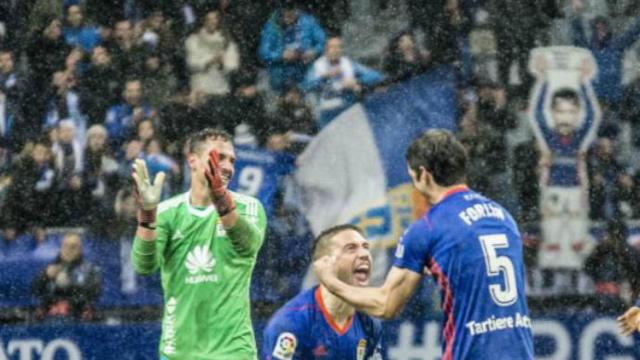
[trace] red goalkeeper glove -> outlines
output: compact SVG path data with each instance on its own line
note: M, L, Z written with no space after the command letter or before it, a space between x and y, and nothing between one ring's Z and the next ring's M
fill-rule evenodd
M221 217L226 215L235 210L236 206L230 192L225 188L219 163L219 154L214 148L209 154L208 162L209 166L204 172L210 187L213 203L218 213Z

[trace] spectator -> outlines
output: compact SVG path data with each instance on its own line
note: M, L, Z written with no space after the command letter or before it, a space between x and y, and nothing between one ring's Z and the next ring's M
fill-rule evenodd
M458 41L470 28L470 21L469 6L463 6L464 1L452 0L435 0L431 1L413 0L408 0L407 5L412 29L417 30L421 30L425 35L425 46L433 63L440 64L450 64L460 61L460 45Z
M91 321L96 318L94 304L101 292L101 277L98 269L83 258L82 249L82 241L80 235L76 233L65 233L58 257L37 275L32 284L33 292L40 300L40 304L36 312L36 319L42 319L66 321L73 320Z
M506 90L493 82L480 80L477 85L477 103L472 104L475 112L475 117L462 132L463 143L468 147L470 160L469 179L470 186L490 198L494 199L507 208L510 212L515 213L517 200L513 194L511 177L508 170L507 131L515 127L515 120L507 107Z
M76 90L76 77L72 72L58 71L53 76L51 93L48 102L48 110L43 121L45 130L57 127L59 122L64 119L71 119L75 126L75 130L76 138L81 144L85 144L86 123L86 119L82 113L79 93Z
M145 90L145 98L153 108L160 108L166 104L171 95L175 92L176 84L176 79L168 65L164 61L160 53L154 52L150 52L146 58L141 76L142 83Z
M74 123L70 120L64 120L59 122L56 133L56 142L53 144L52 149L54 164L58 178L57 183L57 190L58 194L56 203L57 211L56 224L64 226L73 225L80 225L80 221L86 208L85 194L82 190L83 169L84 163L84 148L75 137L75 128Z
M12 180L7 191L7 196L5 208L1 213L5 219L5 228L14 229L19 233L31 227L41 227L50 224L53 217L54 194L56 174L51 162L51 146L44 140L39 140L33 145L26 147L24 153L11 170Z
M158 9L154 9L142 23L142 42L148 47L159 53L162 58L163 62L170 62L170 60L178 49L179 42L170 27L171 21L165 17L162 10Z
M150 176L154 176L161 171L167 175L167 181L164 182L163 194L170 194L172 190L171 185L173 181L180 173L180 167L176 161L165 153L163 143L157 138L151 138L144 147L144 158L146 162L148 170Z
M590 49L596 59L598 71L593 85L597 96L600 100L614 106L618 105L622 97L621 79L622 75L622 62L624 57L624 53L637 39L640 35L640 19L637 19L632 26L627 29L623 34L614 37L610 28L608 20L603 17L598 17L592 21L593 26L592 37L590 41L587 39L581 18L577 17L572 21L574 42L575 46L584 47ZM579 15L581 8L581 2L574 2L574 9Z
M84 156L83 187L83 192L89 195L88 207L86 213L86 223L92 228L92 232L100 234L106 232L109 222L104 219L110 219L112 213L113 205L118 183L118 164L115 159L111 156L108 147L107 129L103 125L96 124L89 128L87 135L87 145Z
M45 27L36 31L29 41L26 51L27 56L29 60L29 67L31 78L32 87L35 91L50 81L51 77L55 71L61 68L68 54L71 49L66 43L62 35L62 27L59 19L53 18L48 21Z
M285 91L278 104L278 109L272 127L275 132L281 133L291 131L298 133L310 135L314 135L317 130L311 107L305 100L303 95L298 86L292 86Z
M170 23L165 17L161 10L153 10L147 18L140 23L142 35L141 37L142 43L147 49L147 53L143 68L142 78L144 87L146 90L146 97L150 104L155 108L162 108L168 101L176 89L177 78L174 74L173 67L180 71L184 60L179 52L180 48L180 41L171 30Z
M144 146L146 147L152 139L156 138L156 133L154 125L152 119L144 119L138 123L136 137L143 142Z
M54 18L47 21L44 27L35 31L27 46L26 53L28 60L29 73L28 88L24 96L23 107L24 121L23 126L16 128L16 137L20 146L35 134L39 135L43 117L46 112L47 102L41 100L48 98L52 75L63 66L70 48L66 43L62 35L62 29L60 20Z
M224 22L224 27L230 31L232 37L237 43L242 66L248 68L254 68L260 65L257 54L260 40L260 27L255 24L264 24L269 17L273 6L269 5L255 6L254 0L235 0L233 1L219 1L217 7L221 14Z
M520 211L518 212L519 216L518 223L530 224L537 223L540 218L540 209L539 205L540 189L538 181L532 181L532 179L538 179L539 175L537 171L540 157L539 149L534 139L529 140L516 146L513 152L513 163L512 167L514 188Z
M638 197L633 190L634 186L632 177L626 171L622 165L615 159L613 139L606 137L599 137L594 148L589 151L587 162L587 167L589 178L589 189L590 215L591 219L596 220L629 219L634 217L633 210L631 204L634 199Z
M137 41L131 22L127 20L121 20L116 23L113 35L113 39L108 43L107 47L111 55L114 66L118 74L118 81L121 85L126 78L137 77L142 73L147 54L146 48Z
M2 146L9 151L12 149L13 137L13 130L15 126L21 123L20 118L20 110L21 84L14 68L13 52L6 50L0 52L0 137L6 145Z
M491 14L491 22L496 37L498 68L498 79L502 87L509 87L510 73L513 62L518 65L518 77L522 84L523 91L527 94L531 87L533 79L528 72L529 51L536 46L536 40L542 37L550 22L551 18L556 15L557 10L553 2L536 0L492 0L489 4L489 10Z
M87 114L89 125L103 122L104 116L109 106L117 101L117 90L119 87L117 73L113 65L112 59L106 47L102 46L98 46L93 49L91 57L91 61L86 71L84 72L79 85L79 93L83 100L83 108Z
M383 68L386 74L391 78L397 81L402 81L425 71L428 61L428 57L415 43L415 39L413 33L409 31L403 31L392 39L389 44L383 63Z
M143 93L142 84L139 79L131 79L126 82L123 94L123 103L113 106L108 110L105 121L105 125L108 132L112 150L117 152L120 146L127 139L133 135L137 125L142 119L155 117L155 112L143 99Z
M143 142L137 139L132 139L124 143L123 147L124 151L123 158L118 162L119 166L118 173L118 178L121 179L120 188L127 185L131 186L130 179L131 174L133 161L138 158L144 158L144 146Z
M47 235L44 229L37 229L34 233L33 237L35 241L35 245L34 249L30 252L30 256L35 259L40 260L45 260L50 261L56 258L58 255L61 243L60 237L52 234Z
M94 0L90 1L73 1L77 3L82 2L85 6L87 15L92 22L104 28L113 28L115 20L124 19L125 17L125 4L128 0Z
M82 10L79 5L71 5L67 9L66 25L63 30L66 43L70 46L74 47L78 47L83 51L87 53L91 53L94 47L97 46L101 39L101 36L99 30L93 26L85 25Z
M4 138L0 136L0 209L2 208L3 198L2 194L5 187L5 179L9 177L8 174L12 159L10 152L11 151L9 142Z
M627 244L627 229L622 221L609 221L607 225L606 232L603 237L586 260L584 267L585 272L595 281L596 311L603 313L620 313L627 307L621 297L621 290L620 285L625 281L630 281L632 289L638 289L638 278L637 274L640 269L640 253Z
M297 86L291 86L280 99L276 113L272 121L269 125L268 132L267 147L281 151L289 151L296 154L302 152L308 142L317 131L316 123L314 119L311 107L305 100L301 92Z
M314 17L297 9L294 0L284 1L283 7L275 11L263 27L259 49L259 56L267 68L270 78L270 83L273 90L280 93L287 84L299 84L304 78L307 67L322 53L325 42L325 33Z
M211 119L211 112L206 102L205 96L199 91L190 91L189 88L185 87L172 97L167 105L163 108L159 117L161 123L160 130L164 138L169 140L178 141L184 138L192 132L202 128L209 124Z
M342 54L342 39L338 36L332 36L326 43L325 55L316 60L308 73L302 88L308 92L313 92L316 96L316 110L318 114L318 125L320 129L324 127L339 114L358 100L358 96L362 93L364 87L370 87L380 82L384 78L381 74L360 64L353 61Z
M132 244L132 240L135 235L137 226L135 221L137 212L136 200L130 186L126 186L119 190L115 198L114 209L115 214L114 221L110 224L109 231L109 238L120 242L120 273L121 289L122 293L129 295L134 293L139 289L138 284L140 280L134 270L130 255Z
M186 57L188 66L191 73L191 88L209 96L223 96L230 93L229 74L239 68L239 54L235 43L225 29L221 28L220 12L212 10L205 15L201 29L187 38L186 43Z
M640 76L636 76L626 87L623 92L622 100L620 106L620 119L629 123L631 128L631 143L636 149L640 149Z
M263 139L264 132L268 127L264 99L256 85L255 72L245 69L234 76L234 96L232 98L232 105L227 114L221 114L220 118L226 122L222 126L232 134L239 124L244 123L250 127L252 132L258 137Z

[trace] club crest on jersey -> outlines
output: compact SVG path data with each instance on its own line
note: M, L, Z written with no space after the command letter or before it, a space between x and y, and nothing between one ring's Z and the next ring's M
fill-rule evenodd
M219 277L215 274L210 274L213 270L215 264L215 260L210 251L206 246L202 245L203 246L195 246L188 254L185 262L185 266L190 274L185 280L187 284L196 284L206 282L217 282Z
M284 360L292 360L297 344L297 339L294 334L288 332L284 332L279 335L274 349L272 354L275 359Z
M357 348L356 359L359 360L364 360L364 358L366 351L366 341L365 339L361 339L358 343Z

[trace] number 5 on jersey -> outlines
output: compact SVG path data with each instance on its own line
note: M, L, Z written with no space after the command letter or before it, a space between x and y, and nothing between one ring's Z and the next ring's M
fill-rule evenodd
M497 284L489 285L489 291L494 302L500 306L508 306L514 304L517 300L518 296L516 282L515 270L512 262L507 256L497 256L497 249L509 248L507 235L503 234L494 234L490 235L485 235L478 237L482 246L488 277L494 277L502 274L504 282L504 286Z

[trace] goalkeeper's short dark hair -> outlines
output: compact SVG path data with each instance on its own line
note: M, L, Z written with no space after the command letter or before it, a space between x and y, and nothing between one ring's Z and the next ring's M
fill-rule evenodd
M196 153L199 149L201 145L207 141L221 139L226 142L232 142L232 136L228 132L223 129L219 128L204 128L204 129L197 131L188 136L187 141L189 153Z
M334 226L324 230L318 235L314 241L312 252L312 256L313 260L316 260L324 255L328 255L327 251L332 238L336 235L344 231L351 230L357 232L364 237L364 233L362 229L356 225L350 224L343 224Z

